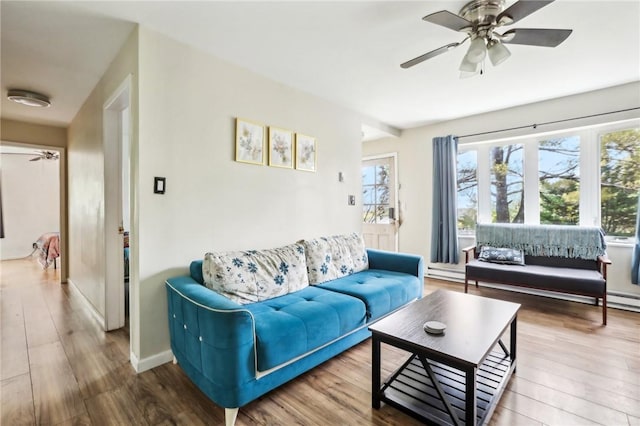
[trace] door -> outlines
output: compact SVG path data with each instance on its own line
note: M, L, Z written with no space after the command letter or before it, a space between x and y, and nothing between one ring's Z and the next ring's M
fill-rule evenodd
M128 175L123 172L124 167L129 167L130 108L131 76L128 76L120 86L105 103L103 109L105 178L105 313L105 330L114 330L125 326L126 309L125 304L125 256L127 252L125 248L125 224L123 216L123 208L129 209L130 203L124 198L130 196L127 190L125 194L122 188L129 186Z
M398 219L397 174L397 155L393 153L374 157L363 158L362 167L363 232L366 247L391 251L398 251L398 229L399 223Z

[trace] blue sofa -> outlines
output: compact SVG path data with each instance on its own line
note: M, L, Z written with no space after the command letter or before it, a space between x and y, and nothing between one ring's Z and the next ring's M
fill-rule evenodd
M277 297L253 303L239 304L204 285L203 260L191 262L189 275L166 280L171 346L174 358L191 380L215 403L225 408L225 423L233 426L239 408L284 383L307 371L369 337L368 325L384 316L421 297L423 288L423 260L421 256L366 249L369 268Z

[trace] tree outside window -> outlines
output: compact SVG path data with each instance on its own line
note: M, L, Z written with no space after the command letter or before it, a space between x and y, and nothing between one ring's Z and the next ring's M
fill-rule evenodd
M540 141L538 147L539 163L538 167L539 181L540 211L540 224L548 224L579 225L580 189L579 181L580 177L579 169L580 155L580 138L576 136L572 136Z
M478 191L477 168L477 151L471 149L470 151L460 152L457 158L457 221L460 234L473 234L476 228L478 209Z
M497 146L492 148L490 156L491 174L491 192L492 222L496 223L524 223L524 181L523 158L523 146L520 144Z
M362 167L363 195L363 223L389 223L390 192L389 191L389 171L390 169L388 165L374 165Z
M601 225L607 235L626 237L634 235L638 202L638 193L640 189L640 128L635 128L607 133L601 136L600 142L601 204Z

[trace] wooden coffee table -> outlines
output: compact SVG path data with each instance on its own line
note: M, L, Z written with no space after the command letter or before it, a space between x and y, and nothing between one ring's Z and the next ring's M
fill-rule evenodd
M382 401L399 409L424 422L433 424L470 425L483 424L489 420L508 381L516 368L516 333L519 304L444 290L438 290L369 326L372 333L372 406L378 410ZM386 379L382 387L380 373L381 356L380 347L382 342L407 351L412 354L405 363ZM438 321L447 325L446 331L441 336L425 333L423 326L426 321ZM500 340L510 326L509 350Z

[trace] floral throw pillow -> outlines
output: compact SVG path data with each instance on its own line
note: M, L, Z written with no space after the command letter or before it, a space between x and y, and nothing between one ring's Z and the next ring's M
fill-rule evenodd
M483 246L477 260L503 264L524 265L524 256L523 251L509 248L496 248L487 246Z
M269 299L287 294L304 288L309 285L306 268L305 250L302 244L294 244L283 247L266 250L258 250L206 253L203 265L203 274L205 285L209 288L240 304L247 304Z
M309 283L313 285L332 280L364 270L369 268L368 258L363 238L354 232L353 234L324 237L311 240L306 240L302 242L305 248L307 267L309 278Z

